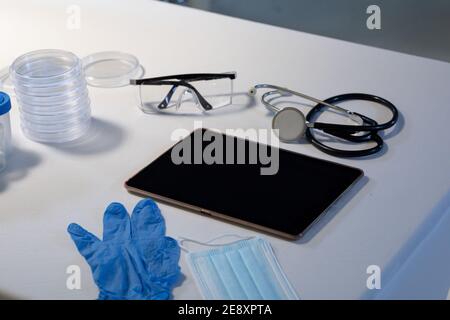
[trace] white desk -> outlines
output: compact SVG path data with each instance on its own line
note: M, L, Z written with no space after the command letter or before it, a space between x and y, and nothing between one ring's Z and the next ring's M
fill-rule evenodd
M405 124L401 131L387 140L388 150L383 156L365 160L337 159L323 154L308 144L282 145L294 151L359 167L364 170L367 178L319 223L304 241L290 242L268 236L285 271L302 298L370 298L376 294L366 288L366 266L375 264L383 268L382 286L398 270L434 219L439 219L450 205L450 125L450 64L354 44L147 0L119 1L77 1L81 9L81 30L66 29L67 8L74 1L12 1L0 0L0 28L2 35L0 66L10 64L19 54L42 48L59 48L72 51L81 57L97 51L119 50L135 54L147 70L147 75L238 70L236 90L245 92L254 82L269 82L297 89L318 97L327 97L344 92L366 92L379 95L393 101L402 112ZM84 143L57 147L35 143L26 139L20 131L17 105L12 112L14 142L17 148L10 159L8 171L0 176L0 296L16 298L95 298L97 293L89 268L75 248L66 231L69 222L77 222L100 236L103 210L110 201L121 201L131 210L138 198L127 193L123 186L125 180L171 145L170 134L176 128L193 129L193 118L149 116L136 109L134 87L115 89L90 88L94 121L92 130ZM224 233L256 234L252 231L161 204L169 235L208 239ZM207 128L270 128L270 117L259 104L241 111L202 119ZM175 299L200 298L183 258L181 264L186 280L174 292ZM82 267L82 290L66 290L66 267L76 263ZM424 297L435 296L424 290Z

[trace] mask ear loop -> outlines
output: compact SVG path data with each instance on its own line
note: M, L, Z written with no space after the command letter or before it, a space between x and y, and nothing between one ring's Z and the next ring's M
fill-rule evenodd
M187 248L187 247L183 245L184 242L188 242L204 246L218 247L231 244L244 240L248 240L254 238L252 237L247 237L235 234L227 234L220 236L209 240L205 242L198 241L193 239L182 237L178 237L178 243L180 248L184 251L188 253L193 252ZM235 237L239 239L237 240L227 243L215 244L212 242L222 239L227 237Z

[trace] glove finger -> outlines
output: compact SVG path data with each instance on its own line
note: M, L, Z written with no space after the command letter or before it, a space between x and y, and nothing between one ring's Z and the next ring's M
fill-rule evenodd
M141 238L158 237L164 236L165 232L165 222L160 210L155 202L151 199L144 199L139 202L136 206L131 217L131 221L133 230L133 237L137 238Z
M156 204L153 199L149 198L145 198L145 199L140 200L136 205L133 210L132 215L133 216L134 214L138 214L143 208L147 206L156 205Z
M77 224L73 223L68 226L67 230L81 255L89 262L90 259L96 251L100 242L100 241L97 237L86 230L82 227Z
M125 208L122 204L118 203L111 203L107 208L104 215L103 222L103 241L116 240L123 240L130 239L131 234L130 231L130 218Z
M160 239L157 250L150 253L145 256L149 257L147 267L148 272L158 279L159 282L164 283L164 287L170 286L178 280L180 276L179 260L180 258L180 249L177 241L169 237L165 237Z
M179 270L179 265L178 267L180 256L180 248L178 242L174 239L170 237L165 237L164 240L164 255L167 262L167 266L166 271L168 274L172 274Z

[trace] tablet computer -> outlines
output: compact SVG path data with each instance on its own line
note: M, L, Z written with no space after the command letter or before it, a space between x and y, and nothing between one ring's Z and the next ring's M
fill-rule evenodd
M308 228L347 190L363 175L363 170L273 147L206 129L197 129L165 152L127 181L124 185L129 192L182 207L198 213L236 223L291 239L295 239L303 235Z

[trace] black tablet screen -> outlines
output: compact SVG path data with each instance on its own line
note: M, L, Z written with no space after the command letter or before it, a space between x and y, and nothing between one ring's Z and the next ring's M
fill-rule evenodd
M348 188L363 174L361 170L322 160L284 150L278 148L278 160L275 151L263 145L204 129L196 131L163 154L126 183L129 188L171 199L197 208L201 208L295 236L300 234ZM209 133L209 139L202 139L198 145L195 141L198 137ZM194 138L196 132L201 134ZM266 151L261 153L262 147ZM218 143L221 139L223 144Z

